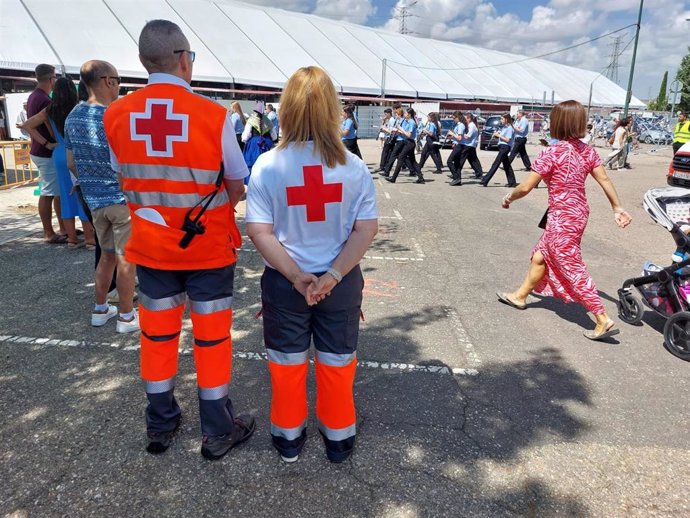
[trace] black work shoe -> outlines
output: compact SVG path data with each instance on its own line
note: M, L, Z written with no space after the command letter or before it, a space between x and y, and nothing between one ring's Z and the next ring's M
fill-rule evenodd
M145 447L147 452L155 455L163 453L168 449L172 442L173 437L179 426L180 421L179 418L174 428L172 431L164 432L154 432L148 431L147 434L149 441L148 445Z
M413 177L417 175L415 174L417 173L411 172L407 175L411 177Z
M454 186L459 186L463 184L461 184L461 180L462 179L458 178L451 181L449 185Z
M216 460L221 458L226 454L234 447L248 440L254 432L256 428L255 420L253 416L247 415L241 415L234 419L235 426L232 433L214 437L204 436L202 442L201 453L203 457L209 460Z
M397 180L393 179L386 175L385 178L385 180L391 183L395 183L396 181Z
M414 182L412 183L419 184L424 184L426 183L424 179L425 178L416 178L418 179Z
M390 176L388 173L382 172L377 173L381 176L386 178Z

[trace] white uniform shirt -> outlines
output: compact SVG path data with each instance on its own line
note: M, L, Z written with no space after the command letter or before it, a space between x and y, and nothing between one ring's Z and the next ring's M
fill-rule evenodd
M253 167L248 187L246 222L272 224L275 236L302 271L315 273L327 271L342 250L357 220L374 220L378 218L375 187L368 168L359 158L348 152L346 164L330 168L322 165L320 156L315 155L312 142L307 142L303 147L291 143L287 149L273 149L259 156Z

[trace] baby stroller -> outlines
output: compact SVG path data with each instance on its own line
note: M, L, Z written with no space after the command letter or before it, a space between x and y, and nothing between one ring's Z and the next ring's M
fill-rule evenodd
M686 361L690 361L690 267L690 238L684 231L690 229L690 190L677 187L665 187L648 190L644 196L643 205L650 217L657 223L665 227L672 234L677 247L673 257L674 264L664 268L649 263L645 264L644 271L642 276L626 280L618 291L619 303L619 319L629 324L640 324L645 311L639 298L634 295L632 288L636 287L642 296L643 303L667 320L663 331L665 346L672 354Z

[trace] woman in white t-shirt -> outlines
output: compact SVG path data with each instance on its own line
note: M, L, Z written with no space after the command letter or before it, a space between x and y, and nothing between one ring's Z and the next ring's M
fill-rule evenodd
M343 462L351 455L355 443L356 423L353 391L363 280L359 263L378 230L375 186L367 167L361 159L346 151L341 139L340 124L340 107L335 89L327 74L319 67L306 67L298 70L287 82L281 100L281 140L277 147L259 156L254 165L247 193L247 233L264 259L266 267L261 281L264 335L272 386L271 433L273 443L285 462L295 462L306 441L307 403L306 385L310 342L314 340L317 389L316 415L319 430L325 442L327 458L332 462Z
M603 165L609 167L609 169L614 170L622 169L624 167L627 156L626 149L628 134L629 119L623 119L617 124L613 134L612 151L605 160Z

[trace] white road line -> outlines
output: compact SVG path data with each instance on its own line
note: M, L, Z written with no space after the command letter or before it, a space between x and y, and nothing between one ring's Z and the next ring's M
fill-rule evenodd
M426 257L423 250L421 246L417 240L413 238L412 237L413 245L413 246L418 255L418 257L422 259Z
M391 198L390 194L388 192L384 192L384 195L386 199L390 200Z
M423 372L432 374L445 375L475 376L480 373L474 368L453 368L442 365L422 365L403 363L360 360L357 364L359 368L409 372ZM8 343L43 346L72 347L90 348L97 347L109 347L124 351L137 351L140 346L122 346L116 343L92 342L18 336L0 335L0 343ZM257 361L267 361L266 353L262 353L234 350L233 354L234 358ZM184 348L179 350L181 355L190 355L194 351Z
M481 362L462 322L456 310L452 308L446 308L445 311L448 316L451 323L453 333L460 346L464 348L466 357L471 367L475 369L481 367Z

